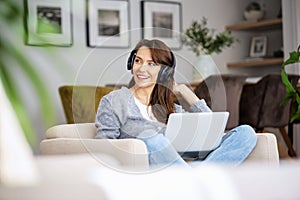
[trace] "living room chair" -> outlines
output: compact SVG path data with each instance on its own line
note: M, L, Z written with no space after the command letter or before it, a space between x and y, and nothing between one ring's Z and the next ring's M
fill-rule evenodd
M239 123L239 108L240 96L247 76L239 75L223 74L221 75L214 75L210 76L200 83L196 87L194 91L196 95L200 98L204 99L210 108L214 111L227 111L230 113L228 121L226 128L227 130L236 127Z
M131 168L135 170L139 169L143 170L149 168L148 155L146 145L141 140L135 139L122 139L118 140L114 139L95 139L96 129L94 122L95 114L99 102L102 96L113 90L115 88L107 87L83 86L64 86L59 88L64 110L69 124L64 124L53 126L46 131L45 137L40 144L40 155L65 155L88 154L103 164L118 169L124 167ZM279 165L279 159L275 134L258 134L258 138L256 146L245 163L252 162L256 162L263 163L267 165ZM112 158L114 158L113 162L102 157L97 156L100 155L107 155ZM85 123L89 121L93 123ZM114 160L118 160L117 164Z
M265 76L255 84L248 84L244 85L241 97L240 106L240 124L246 124L250 125L255 128L257 132L263 132L264 128L269 127L278 128L288 149L290 156L296 156L296 153L292 145L285 128L289 123L290 116L290 112L291 100L284 106L280 106L280 104L284 98L286 94L286 90L284 85L282 82L280 74L270 74ZM299 75L287 75L294 87L297 85L299 79Z
M69 120L67 124L56 125L50 128L46 131L45 137L40 144L40 154L45 155L63 155L86 154L95 155L102 154L111 156L120 162L119 165L124 166L130 166L136 168L148 168L148 158L146 146L141 140L135 139L124 139L120 140L110 139L94 139L96 134L96 128L94 122L96 108L101 97L113 89L110 87L106 88L90 86L64 86L59 88L59 89L63 103L63 107ZM278 152L276 144L276 139L274 134L259 134L256 147L247 159L247 162L257 162L269 164L278 164L279 162ZM88 106L88 112L87 110L82 106ZM93 123L83 123L90 120ZM79 123L72 124L74 121Z

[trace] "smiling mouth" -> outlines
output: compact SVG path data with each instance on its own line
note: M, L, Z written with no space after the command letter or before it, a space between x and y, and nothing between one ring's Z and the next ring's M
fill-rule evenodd
M143 75L137 75L137 78L143 80L145 80L149 78L149 76Z

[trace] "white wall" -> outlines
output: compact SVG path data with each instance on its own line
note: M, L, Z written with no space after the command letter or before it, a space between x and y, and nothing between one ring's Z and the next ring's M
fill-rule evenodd
M58 120L53 124L60 124L65 122L61 104L58 94L58 87L67 84L75 84L104 85L108 83L127 83L130 78L130 73L126 69L126 63L128 54L135 44L141 39L140 22L140 0L129 0L130 6L130 17L131 37L130 48L121 49L113 48L87 48L86 41L85 10L85 0L72 0L73 20L73 30L74 42L71 47L51 47L47 48L32 46L25 46L22 40L15 40L23 51L27 53L29 58L36 64L38 70L50 89L52 99L56 104ZM219 0L182 0L182 13L183 31L187 28L193 19L198 20L205 16L208 20L208 26L215 28L219 31L223 31L226 25L238 23L243 20L243 9L248 1L232 0L221 1ZM261 75L274 70L269 68L256 70L258 68L232 70L227 68L225 63L238 60L248 55L248 42L234 45L234 48L226 49L221 55L212 55L221 73L241 73L251 75ZM40 111L35 97L29 89L29 85L23 76L22 72L15 70L16 80L22 89L21 93L26 101L28 109L31 113L34 124L39 134L39 140L41 140L47 127L42 126ZM192 81L192 65L196 60L195 55L185 47L180 50L173 51L177 56L177 73L176 78L178 82ZM237 37L247 38L249 36L242 33L234 33ZM275 13L278 8L270 6L268 9L275 10L271 12ZM274 2L271 0L262 0L263 3Z

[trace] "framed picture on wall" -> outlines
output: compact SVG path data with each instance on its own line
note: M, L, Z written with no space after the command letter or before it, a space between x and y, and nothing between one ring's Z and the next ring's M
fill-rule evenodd
M102 1L96 0L87 0L87 45L90 47L129 47L129 21L128 2L127 0L113 1L106 0Z
M24 24L25 26L25 44L29 45L44 46L42 45L65 46L71 46L73 42L72 27L71 1L72 0L25 0Z
M261 57L266 56L267 42L267 36L254 36L256 37L252 37L251 42L250 53L250 57Z
M151 1L141 1L142 25L142 37L146 39L155 39L153 38L159 39L165 42L170 48L175 49L180 49L181 47L180 33L182 28L181 3L177 2L157 1L149 2Z

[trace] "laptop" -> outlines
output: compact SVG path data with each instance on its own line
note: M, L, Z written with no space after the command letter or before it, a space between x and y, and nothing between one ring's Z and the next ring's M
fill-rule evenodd
M171 143L178 153L182 154L182 156L193 157L199 156L199 153L205 156L209 152L213 150L219 146L226 127L227 121L229 116L229 112L204 112L202 113L172 113L169 117L165 133L165 136L169 139Z

